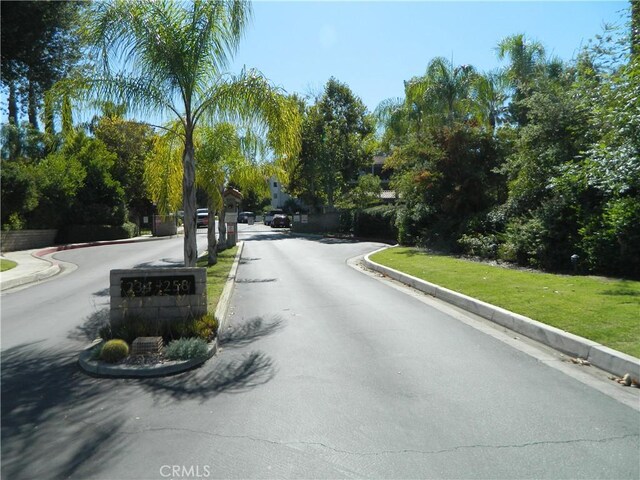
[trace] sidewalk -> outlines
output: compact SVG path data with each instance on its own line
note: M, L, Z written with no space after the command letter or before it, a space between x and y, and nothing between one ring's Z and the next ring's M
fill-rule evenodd
M114 244L161 240L176 237L154 237L150 235L145 235L126 239L107 241L99 241L93 242L62 245L22 251L6 252L1 255L1 258L7 259L17 263L17 266L12 269L0 273L0 291L4 291L9 289L44 280L58 274L61 270L59 264L50 255L56 252L67 250L97 246Z

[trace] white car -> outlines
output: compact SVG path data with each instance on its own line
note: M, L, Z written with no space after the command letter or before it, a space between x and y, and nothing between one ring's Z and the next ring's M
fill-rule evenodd
M196 222L197 228L201 228L208 227L208 217L209 213L207 208L200 208L202 209L197 209L197 213Z

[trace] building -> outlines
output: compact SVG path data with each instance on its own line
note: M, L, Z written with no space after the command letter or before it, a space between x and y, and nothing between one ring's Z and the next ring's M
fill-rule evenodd
M269 188L271 196L271 209L282 209L287 201L292 197L283 190L281 183L276 176L272 176L269 180Z

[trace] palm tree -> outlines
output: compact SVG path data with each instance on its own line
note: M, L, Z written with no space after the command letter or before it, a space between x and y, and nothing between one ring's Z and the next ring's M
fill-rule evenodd
M512 118L520 125L527 124L527 108L520 102L526 98L536 76L544 71L545 65L545 49L539 42L530 40L523 34L515 34L507 37L500 41L496 49L497 56L500 60L508 59L509 63L504 72L510 84L513 94L513 101L510 107Z
M464 119L469 113L469 95L472 82L476 75L473 67L469 65L463 65L454 67L453 63L442 57L436 57L429 63L425 75L416 77L405 83L406 101L413 106L411 110L420 116L426 115L433 122L450 124L457 120Z
M506 111L505 103L507 98L507 80L505 76L496 72L492 72L483 75L479 75L474 79L471 91L472 105L475 115L481 123L485 125L493 132L500 122L501 122Z
M94 2L86 32L102 62L102 76L85 81L92 93L125 105L133 112L167 114L178 121L173 133L181 138L183 172L182 191L185 228L184 251L185 266L194 266L197 258L194 131L199 123L213 123L226 119L249 118L270 129L272 142L280 152L287 152L286 156L294 156L299 146L299 121L297 109L281 92L255 71L244 71L236 77L225 73L230 59L237 47L250 15L249 3L238 0L194 0L187 2L168 0L146 1L113 0L108 2ZM113 70L114 60L120 68Z
M524 34L518 34L509 36L500 41L496 49L498 58L502 60L508 57L510 64L507 68L506 72L507 76L516 90L521 90L529 84L540 67L544 65L545 51L544 47L539 42L528 40Z

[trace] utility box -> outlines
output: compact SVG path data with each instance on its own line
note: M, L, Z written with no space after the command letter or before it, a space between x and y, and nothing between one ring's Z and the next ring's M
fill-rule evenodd
M223 201L225 208L225 216L224 220L226 224L227 234L227 246L230 247L236 245L238 239L237 228L237 219L243 197L243 196L238 190L228 187L223 194Z

